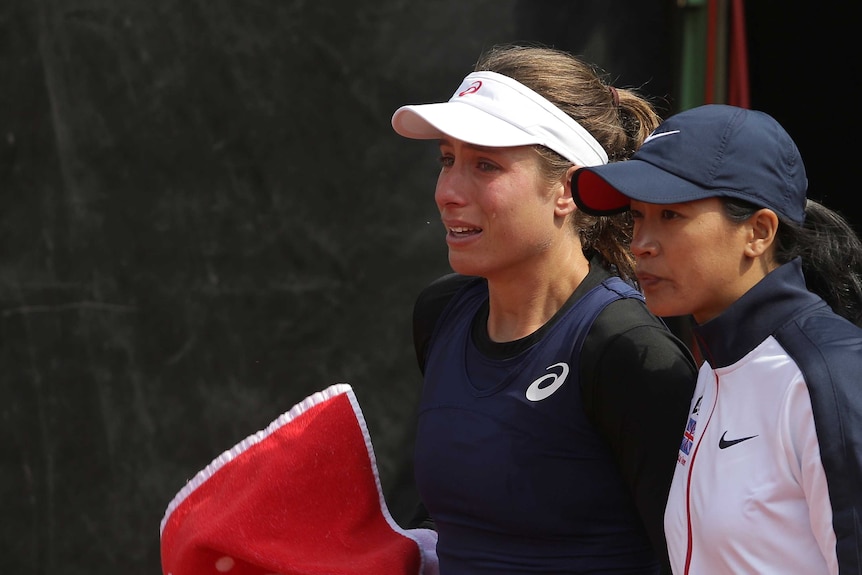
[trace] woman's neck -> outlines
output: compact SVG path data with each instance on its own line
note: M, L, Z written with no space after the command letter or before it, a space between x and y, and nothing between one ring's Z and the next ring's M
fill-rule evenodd
M489 300L488 334L491 340L497 342L505 342L517 340L532 334L544 325L560 310L590 271L589 261L580 252L577 257L568 258L565 262L539 273L523 274L515 278L500 279L488 278Z

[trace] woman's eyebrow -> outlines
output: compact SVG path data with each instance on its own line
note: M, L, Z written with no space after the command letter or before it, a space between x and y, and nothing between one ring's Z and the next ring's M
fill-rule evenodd
M499 147L485 146L478 145L466 142L464 142L464 147L465 147L479 151L485 151L483 152L493 153L499 151L500 149ZM440 138L438 141L440 146L453 146L452 141L446 138Z

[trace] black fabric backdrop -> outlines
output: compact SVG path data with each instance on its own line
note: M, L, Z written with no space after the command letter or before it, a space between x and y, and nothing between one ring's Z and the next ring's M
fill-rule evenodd
M484 47L510 40L542 41L586 55L613 73L617 86L636 85L673 106L673 2L449 1L337 2L202 0L4 0L0 5L0 518L0 555L5 575L151 574L160 572L158 530L165 507L184 483L223 451L265 426L304 397L335 382L352 383L369 424L389 505L400 522L408 516L414 500L409 462L415 404L420 383L409 336L413 297L426 282L449 269L432 196L437 165L434 145L404 141L391 131L388 119L399 104L447 99ZM754 17L760 37L752 62L755 107L773 108L815 160L808 168L820 188L841 199L840 164L818 165L818 148L835 155L855 132L840 112L849 78L814 78L774 64L788 63L787 52L813 49L762 11ZM769 72L790 75L795 90L776 89Z

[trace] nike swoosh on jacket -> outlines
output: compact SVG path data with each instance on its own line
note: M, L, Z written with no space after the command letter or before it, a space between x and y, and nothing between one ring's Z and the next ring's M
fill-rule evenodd
M857 481L862 475L862 428L858 420L862 407L858 376L862 371L862 330L832 312L820 298L806 290L799 259L777 268L717 318L694 329L704 356L665 514L665 528L674 574L777 573L792 575L862 573L859 551L862 546L862 492ZM732 439L752 437L722 450L722 437L726 430Z

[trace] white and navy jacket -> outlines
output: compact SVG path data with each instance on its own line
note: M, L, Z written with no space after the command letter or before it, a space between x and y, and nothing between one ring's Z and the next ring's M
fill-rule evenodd
M674 575L743 574L862 575L862 329L834 313L823 300L806 289L799 259L775 269L718 317L694 329L703 358L665 514L665 529Z

